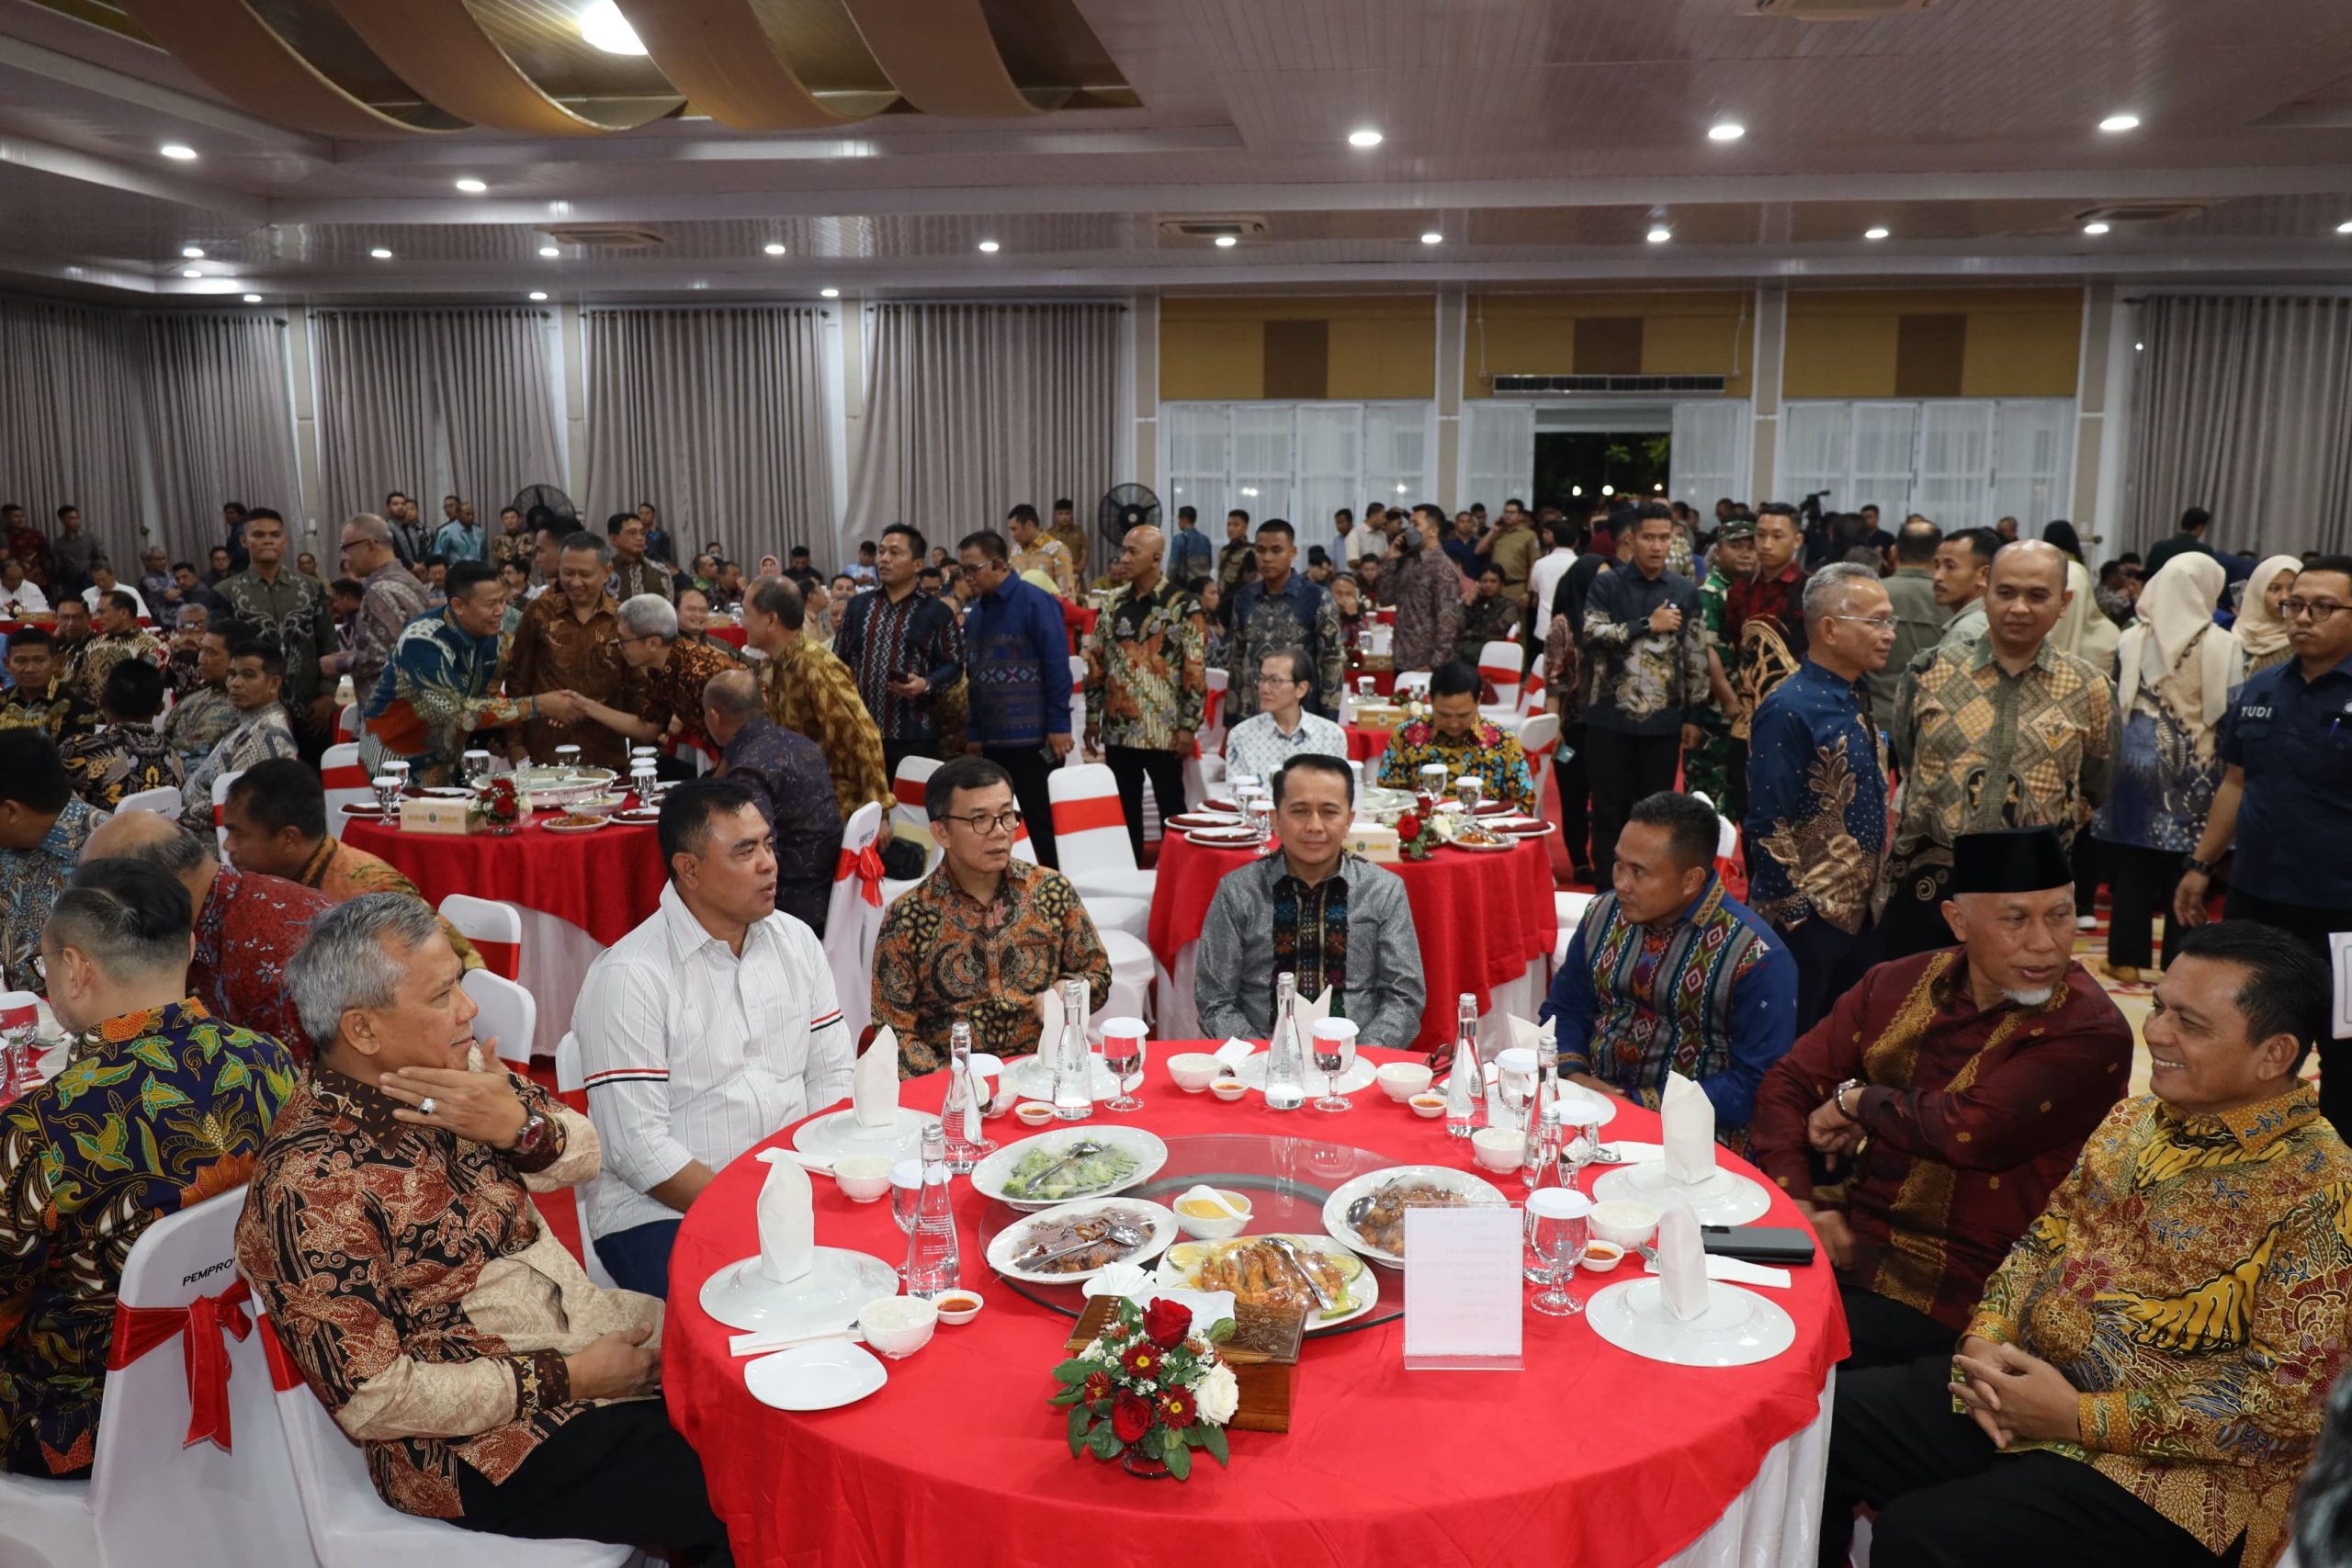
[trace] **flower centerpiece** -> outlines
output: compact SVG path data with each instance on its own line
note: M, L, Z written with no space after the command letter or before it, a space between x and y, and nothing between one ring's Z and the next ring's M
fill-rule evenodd
M1229 1320L1195 1335L1189 1307L1159 1298L1141 1308L1123 1298L1114 1298L1112 1312L1097 1337L1053 1371L1062 1386L1048 1403L1069 1408L1068 1439L1074 1457L1087 1451L1103 1462L1118 1457L1128 1471L1140 1475L1188 1478L1194 1447L1207 1450L1221 1465L1229 1461L1225 1427L1238 1407L1239 1382L1216 1350L1211 1336L1231 1331Z
M1434 827L1434 810L1424 795L1422 805L1403 814L1396 824L1400 853L1405 859L1416 861L1427 860L1442 840Z
M494 833L511 833L516 830L526 814L524 800L511 775L500 775L490 780L469 804L467 815L469 826L481 826Z

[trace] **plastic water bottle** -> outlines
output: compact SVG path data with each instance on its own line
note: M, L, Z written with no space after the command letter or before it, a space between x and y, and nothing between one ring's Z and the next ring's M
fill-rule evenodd
M903 1278L907 1295L930 1299L960 1285L960 1257L950 1192L951 1174L946 1161L945 1133L937 1123L925 1126L922 1142L922 1186L911 1231Z
M1466 1139L1489 1124L1487 1088L1477 1045L1478 1021L1475 996L1469 992L1459 994L1457 1033L1446 1090L1445 1125L1449 1136Z
M1295 975L1283 971L1276 976L1276 1010L1265 1074L1264 1099L1270 1109L1286 1111L1299 1109L1306 1100L1304 1050L1295 1016L1296 1000Z
M1063 1030L1053 1067L1053 1110L1057 1120L1077 1121L1091 1118L1094 1109L1092 1088L1092 1055L1084 1031L1090 1003L1087 983L1081 980L1068 980L1061 983L1064 1015Z

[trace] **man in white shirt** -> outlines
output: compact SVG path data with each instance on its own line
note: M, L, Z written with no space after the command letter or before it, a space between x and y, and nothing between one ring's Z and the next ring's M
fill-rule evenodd
M1304 652L1279 652L1267 654L1261 661L1258 692L1261 713L1232 728L1226 744L1227 775L1267 780L1295 756L1318 752L1347 760L1347 735L1339 724L1304 710L1303 704L1313 689L1315 668L1311 657Z
M806 924L775 908L777 872L772 830L745 787L720 778L679 784L664 800L657 833L671 876L656 912L598 959L585 979L574 1015L592 1118L605 1147L604 1168L586 1195L584 1224L601 1261L622 1288L666 1297L669 1257L683 1213L719 1169L778 1130L848 1095L854 1055L821 944Z
M1577 527L1564 517L1555 517L1547 525L1552 549L1530 567L1528 604L1536 628L1549 627L1553 603L1559 582L1578 558L1577 545Z
M13 557L0 557L0 613L11 619L22 619L26 615L45 614L51 608L43 590L26 577L22 564Z

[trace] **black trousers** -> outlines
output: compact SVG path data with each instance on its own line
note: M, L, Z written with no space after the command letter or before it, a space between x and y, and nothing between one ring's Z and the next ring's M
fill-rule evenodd
M598 1406L573 1417L538 1446L503 1483L494 1483L463 1462L457 1467L462 1516L452 1522L482 1533L533 1540L578 1539L683 1552L704 1568L725 1568L733 1562L723 1527L710 1506L700 1459L672 1426L659 1398Z
M1143 791L1147 777L1151 784L1162 824L1186 809L1183 773L1185 756L1178 751L1119 746L1105 747L1105 760L1116 781L1123 814L1135 855L1140 863L1144 840Z
M1951 869L1947 866L1917 867L1894 881L1887 905L1880 916L1877 961L1883 963L1957 944L1939 907L1948 895Z
M1004 768L1011 778L1016 803L1024 818L1038 864L1059 869L1047 783L1051 766L1046 760L1050 753L1041 745L983 749L982 756Z
M1592 861L1596 888L1611 888L1616 840L1635 803L1652 794L1672 789L1679 754L1679 732L1656 736L1631 735L1587 724L1585 750L1592 803Z
M2300 905L2261 897L2232 886L2224 903L2224 919L2259 921L2282 929L2314 950L2324 964L2331 964L2327 941L2331 932L2352 931L2352 908ZM2322 1112L2341 1135L2352 1135L2352 1040L2332 1040L2324 1032L2317 1044L2321 1071L2319 1096Z
M938 760L939 750L937 740L910 739L895 739L885 737L882 742L887 773L895 784L899 763L910 756L933 760Z
M1799 987L1795 1030L1800 1036L1812 1028L1877 960L1877 931L1874 923L1866 913L1860 930L1850 935L1815 915L1786 930L1775 929L1796 962Z
M2042 1450L2002 1456L1972 1419L1951 1414L1949 1350L1903 1365L1840 1373L1837 1384L1818 1562L1825 1568L1839 1568L1847 1560L1856 1506L1877 1508L1871 1543L1871 1568L2075 1568L2090 1562L2132 1564L2132 1568L2208 1568L2238 1561L2238 1544L2220 1555L2086 1463Z
M2159 913L2166 916L2166 931L2162 952L2163 963L2168 967L2188 928L2169 917L2174 893L2185 867L2186 853L2103 842L2098 847L2110 866L2111 899L2107 951L2109 964L2146 969L2153 965L2153 921Z
M1569 761L1556 766L1563 837L1572 868L1589 877L1592 863L1590 839L1591 790L1587 752L1587 728L1580 723L1563 728L1562 739L1572 749Z
M1922 1357L1948 1356L1960 1338L1952 1329L1917 1309L1843 1280L1839 1288L1851 1347L1849 1357L1838 1365L1841 1378L1848 1372L1891 1366L1906 1367Z

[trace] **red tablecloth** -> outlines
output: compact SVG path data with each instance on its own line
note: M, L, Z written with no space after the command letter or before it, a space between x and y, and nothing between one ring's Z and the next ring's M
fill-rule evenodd
M708 634L715 639L728 644L740 651L746 647L746 631L742 626L722 619L714 618L707 626Z
M1384 728L1368 728L1351 722L1344 727L1348 741L1350 760L1375 761L1385 754L1394 731Z
M1389 867L1405 880L1424 965L1427 997L1420 1034L1409 1043L1421 1050L1436 1049L1453 1039L1459 993L1474 993L1483 1014L1491 1000L1491 989L1524 976L1530 964L1552 955L1557 931L1553 876L1544 839L1521 843L1507 854L1440 848L1427 861L1405 861ZM1218 884L1227 874L1255 858L1252 851L1200 846L1178 832L1162 840L1148 925L1148 942L1161 966L1173 972L1178 953L1199 938Z
M610 946L655 911L666 879L653 827L616 823L591 833L549 834L539 824L554 814L541 814L513 835L409 833L362 818L345 818L338 830L344 840L388 860L415 883L425 899L436 907L452 892L505 900L555 916L584 930L600 943Z
M1795 1347L1764 1365L1727 1370L1679 1369L1635 1358L1599 1340L1584 1319L1527 1314L1523 1373L1407 1371L1399 1322L1307 1341L1288 1433L1232 1433L1230 1469L1203 1459L1185 1483L1145 1482L1068 1450L1064 1412L1046 1404L1070 1320L1014 1294L978 1258L980 1200L960 1180L956 1194L966 1280L987 1297L979 1316L888 1368L888 1384L861 1404L820 1414L781 1414L752 1399L724 1328L699 1310L699 1288L718 1269L758 1251L754 1201L766 1168L747 1156L720 1173L687 1213L675 1246L662 1356L671 1418L702 1456L713 1502L745 1567L1075 1562L1236 1568L1411 1563L1573 1563L1584 1568L1633 1568L1659 1562L1700 1537L1752 1483L1768 1450L1815 1421L1826 1372L1847 1351L1845 1325L1826 1264L1796 1269L1793 1289L1764 1292L1796 1320ZM1156 1043L1137 1122L1165 1135L1221 1133L1330 1139L1412 1161L1468 1167L1464 1146L1371 1088L1345 1115L1270 1111L1257 1095L1230 1105L1178 1091L1165 1074L1165 1056L1188 1045ZM816 1180L816 1240L899 1263L905 1246L884 1201L859 1206ZM1656 1140L1657 1118L1629 1107L1611 1124L1611 1134ZM944 1085L939 1074L901 1086L905 1103L935 1111ZM1767 1225L1804 1225L1794 1204L1775 1190ZM1630 1277L1623 1267L1607 1277L1579 1274L1578 1296ZM1026 1135L1008 1116L988 1124L1001 1143ZM1382 1270L1382 1292L1402 1291L1401 1274ZM1513 1200L1524 1195L1514 1177L1496 1180Z

